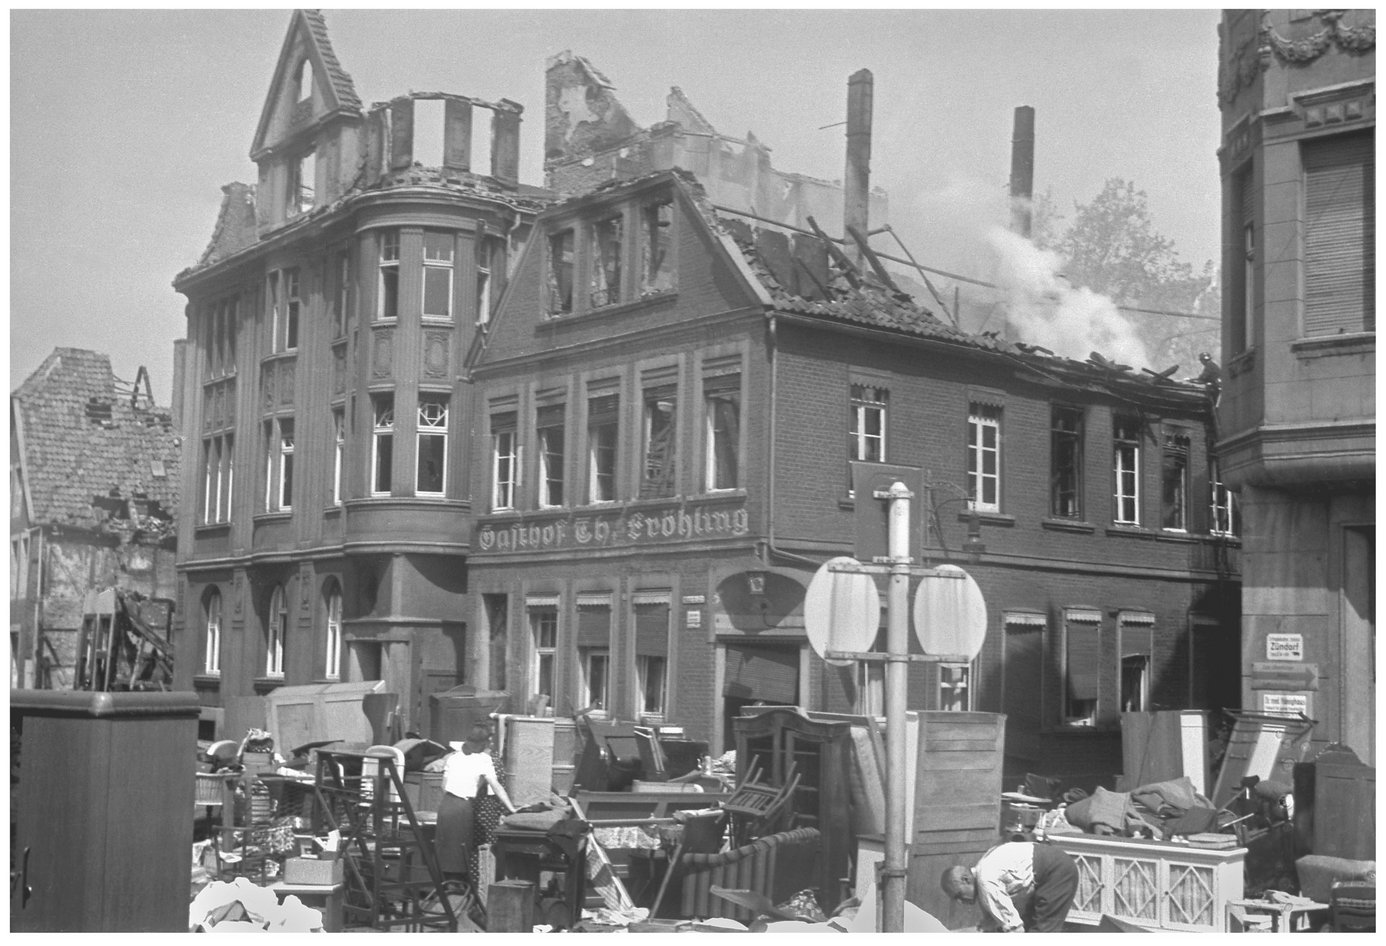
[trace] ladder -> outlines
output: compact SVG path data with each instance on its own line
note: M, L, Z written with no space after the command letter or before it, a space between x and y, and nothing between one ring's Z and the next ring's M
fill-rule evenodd
M317 750L316 790L320 803L314 808L314 833L338 830L342 835L345 886L344 926L409 932L450 931L484 925L484 912L471 880L444 882L431 838L427 838L405 791L401 771L394 758L360 750L321 748Z

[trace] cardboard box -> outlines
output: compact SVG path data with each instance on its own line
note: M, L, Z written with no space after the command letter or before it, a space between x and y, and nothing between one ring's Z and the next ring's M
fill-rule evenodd
M287 884L321 885L326 886L341 884L344 880L343 860L336 858L328 859L291 857L286 860L283 877L283 881Z

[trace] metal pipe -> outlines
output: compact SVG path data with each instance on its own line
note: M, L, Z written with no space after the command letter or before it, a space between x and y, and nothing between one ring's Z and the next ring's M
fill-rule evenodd
M905 728L908 655L908 609L910 510L913 493L898 480L888 489L889 509L888 548L890 564L887 604L886 710L887 802L885 825L884 867L881 872L882 889L881 932L902 932L906 875L905 851L907 742Z

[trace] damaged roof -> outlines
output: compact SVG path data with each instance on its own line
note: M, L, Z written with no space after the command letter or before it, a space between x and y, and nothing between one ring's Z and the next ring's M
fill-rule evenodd
M171 519L179 500L179 441L169 410L145 404L119 385L106 354L75 348L57 348L12 394L12 410L23 455L21 461L35 525L61 525L92 528L99 526L129 500L149 501L150 517Z

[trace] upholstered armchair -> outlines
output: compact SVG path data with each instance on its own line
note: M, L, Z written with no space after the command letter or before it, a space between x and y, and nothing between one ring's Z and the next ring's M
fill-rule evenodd
M686 918L720 916L747 922L755 918L750 910L712 895L710 887L754 890L778 905L801 890L815 886L818 878L821 841L818 828L800 828L763 837L731 850L708 854L684 854L672 869L676 872L671 882L679 896L665 898L669 905L660 913L670 913L677 907L676 916Z

